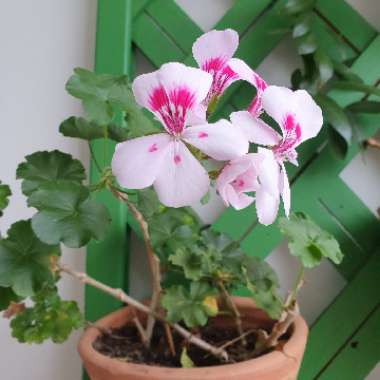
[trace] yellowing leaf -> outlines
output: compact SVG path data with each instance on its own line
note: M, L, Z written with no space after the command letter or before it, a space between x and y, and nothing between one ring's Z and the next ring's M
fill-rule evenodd
M217 298L213 296L209 296L205 297L202 303L207 309L209 313L209 315L214 316L216 316L218 313L218 307Z
M184 368L192 368L194 367L194 363L190 357L188 356L186 347L184 348L183 348L180 359L181 366Z

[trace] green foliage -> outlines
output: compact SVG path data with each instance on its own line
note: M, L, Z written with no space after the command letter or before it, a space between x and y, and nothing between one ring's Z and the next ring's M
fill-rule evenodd
M127 140L129 134L128 129L119 126L113 123L108 124L104 127L96 122L88 122L85 118L72 116L62 122L59 129L62 134L67 137L81 138L85 140L90 141L102 138L108 138L116 142L121 142Z
M17 294L15 294L11 287L0 287L0 311L6 310L12 301L13 302L17 302L20 298Z
M79 309L75 301L63 301L59 296L55 287L46 287L32 297L35 305L27 308L16 316L11 322L12 336L22 343L41 343L49 338L55 343L62 343L67 339L73 330L81 327L83 323L83 318Z
M311 93L322 109L328 129L329 142L335 153L341 158L345 157L351 144L355 141L353 137L356 125L355 116L347 114L350 108L345 109L335 102L328 93L332 89L338 89L343 91L358 92L380 96L380 90L374 86L366 85L360 77L351 71L349 66L350 62L343 62L344 57L332 56L330 52L318 38L318 34L314 29L313 19L315 15L313 9L317 0L287 0L283 7L292 36L296 44L298 54L302 57L303 69L298 68L292 73L291 81L293 89L303 88ZM377 107L373 104L355 105L352 112L376 112ZM356 111L362 108L366 111Z
M362 113L379 114L380 112L380 103L379 101L375 101L363 100L364 101L360 101L350 104L347 108L347 110L354 113Z
M320 264L323 257L328 258L336 264L340 264L343 259L343 254L340 249L339 244L332 235L315 224L309 217L302 213L294 213L290 215L289 219L281 218L279 223L281 232L288 238L288 245L291 254L297 257L301 260L303 266L307 268L311 268Z
M25 157L26 161L22 163L18 166L16 174L18 179L23 179L22 186L23 193L28 196L45 184L57 181L66 182L81 182L86 178L86 174L82 164L79 160L73 159L71 155L55 150L50 152L47 151L37 152Z
M208 306L209 297L213 297L217 294L215 289L205 282L191 282L189 289L182 285L173 286L166 289L161 299L161 303L167 312L167 317L169 321L174 322L184 321L187 327L191 328L197 326L204 326L207 322L209 316L215 316L215 310Z
M0 182L0 216L2 216L3 212L3 211L7 206L9 202L9 200L8 199L11 194L11 191L8 185L2 184L1 180Z
M39 212L32 218L32 227L37 236L43 241L48 244L57 244L61 242L67 246L76 248L87 244L91 238L99 240L103 237L110 221L110 217L106 208L101 204L91 200L89 192L87 188L74 182L56 181L57 182L46 183L42 185L35 191L31 195L28 200L28 205L36 208Z
M32 229L30 220L26 221L20 221L12 225L8 232L8 236L0 241L0 287L11 287L14 292L19 296L24 297L30 296L41 289L47 283L54 283L55 277L50 268L50 263L51 257L59 255L59 247L55 245L48 245L40 241L35 235Z
M98 74L78 67L66 84L67 91L74 97L81 99L83 108L90 122L85 123L81 122L80 125L66 125L60 129L65 134L75 134L81 138L89 139L89 137L97 134L95 125L104 126L109 134L110 128L108 125L116 119L118 114L122 113L124 120L127 125L127 132L129 137L136 137L157 132L157 130L152 123L145 115L138 106L134 99L127 76L123 75L118 75ZM116 136L120 139L125 136L125 132L113 130L110 135Z

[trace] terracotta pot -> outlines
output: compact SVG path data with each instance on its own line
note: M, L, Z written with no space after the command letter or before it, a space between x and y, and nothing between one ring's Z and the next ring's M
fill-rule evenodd
M102 355L93 348L93 343L100 333L97 329L90 328L85 331L78 345L78 350L91 380L235 380L296 380L299 368L303 355L307 339L308 329L306 324L302 317L298 317L294 322L292 334L284 346L282 351L275 351L257 358L234 364L229 364L211 367L193 368L188 369L182 368L170 368L127 363ZM247 327L258 326L266 327L272 323L261 310L256 309L252 302L248 299L236 297L235 302L243 317L243 324ZM99 326L110 328L120 327L131 320L131 310L127 307L115 312L98 321ZM231 323L231 319L217 318L215 322L219 325L224 326Z

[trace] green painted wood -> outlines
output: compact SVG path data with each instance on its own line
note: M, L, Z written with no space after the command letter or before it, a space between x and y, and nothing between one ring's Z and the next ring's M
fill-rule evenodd
M203 32L187 15L175 2L174 0L166 0L164 7L161 0L153 0L145 9L146 13L159 24L164 32L173 39L180 49L185 53L191 52L193 42L200 36Z
M376 30L358 13L345 1L340 0L336 1L326 0L318 0L316 6L317 12L321 14L331 25L335 29L359 51L364 50L377 35Z
M328 194L322 195L323 189L329 189L330 193L340 194L337 190L341 189L342 181L338 178L339 174L358 152L355 146L345 160L339 160L334 157L330 150L327 146L319 155L314 157L312 162L300 160L303 172L299 177L297 172L290 172L290 177L292 181L292 192L293 210L300 210L308 213L333 233L340 237L346 249L346 253L349 258L339 269L349 279L362 264L366 256L372 251L373 247L368 247L364 241L367 239L375 245L378 240L377 235L378 221L361 201L348 189L344 192L346 201L346 210L337 212L336 219L342 218L340 222L354 237L359 235L355 230L357 226L356 216L360 209L361 217L365 215L366 236L361 240L365 247L361 247L367 254L363 256L362 250L358 250L355 244L346 236L342 235L342 229L336 223L327 225L319 203L320 198L332 207ZM282 238L276 226L266 226L258 225L242 243L242 248L249 254L265 257L280 243ZM256 220L253 206L241 213L234 210L228 209L223 213L213 225L215 229L226 233L236 240L244 230ZM353 66L353 70L362 76L367 83L376 83L380 73L373 68L373 62L377 62L380 57L380 38L377 38L359 58ZM368 136L373 134L380 122L379 115L374 115L369 119L365 117L360 118L363 133ZM363 94L343 94L335 91L334 98L342 104L347 104L351 101L360 99ZM310 158L314 150L307 150L306 158ZM351 257L356 257L357 259L351 263ZM308 165L306 170L304 165Z
M380 357L380 305L378 305L361 327L355 335L353 335L333 360L328 367L315 378L319 380L327 380L343 378L346 380L352 380L365 379L370 372L376 365L379 361Z
M107 284L114 287L125 287L128 268L128 242L126 230L127 214L125 207L108 193L102 192L95 195L96 199L106 205L110 212L112 219L112 223L105 239L98 243L91 243L87 250L86 270L90 275ZM130 61L131 27L131 0L115 0L111 3L106 0L98 0L98 9L95 66L96 72L118 74L127 73ZM118 307L120 303L92 288L86 287L85 298L85 315L87 320L94 320L113 310ZM114 147L111 143L107 144L103 141L96 141L93 145L93 149L99 161L103 163L103 152L105 145L107 150L106 159L108 165L110 161ZM95 167L91 162L90 183L95 183L100 179Z
M316 379L316 377L329 363L336 353L347 343L360 327L364 319L376 308L380 301L380 294L378 290L378 284L380 269L380 253L376 251L366 265L357 275L345 288L337 298L318 319L311 329L304 360L300 372L299 379L306 380ZM339 380L339 377L330 377L329 380L335 379ZM360 376L354 380L362 379ZM360 362L355 364L360 365Z

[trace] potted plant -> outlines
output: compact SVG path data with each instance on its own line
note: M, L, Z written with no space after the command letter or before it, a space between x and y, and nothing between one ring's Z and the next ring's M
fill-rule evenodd
M69 155L59 151L37 152L27 156L17 169L17 177L22 180L22 189L35 213L31 220L17 221L0 241L0 306L11 321L12 335L21 342L64 341L73 329L87 326L79 344L79 353L92 380L119 379L270 379L275 380L296 379L307 339L307 325L298 312L296 297L303 283L304 269L316 266L325 257L338 264L343 258L337 241L302 213L290 214L290 189L284 162L297 163L296 146L317 135L323 124L322 111L306 91L270 86L241 60L233 57L238 44L238 33L228 30L207 32L194 43L193 55L200 68L192 68L175 62L164 64L158 71L136 77L131 87L126 76L99 75L83 69L76 69L66 86L69 93L82 101L86 117L70 117L60 125L62 135L88 140L107 139L117 142L111 165L99 162L90 149L100 180L88 186L83 164ZM106 234L110 219L106 208L92 199L92 193L106 191L124 203L135 220L144 243L152 279L152 294L149 300L136 300L121 289L114 289L64 264L59 245L82 248L92 239L99 240ZM285 214L279 221L279 228L288 239L290 253L299 258L300 270L286 299L279 298L277 276L265 260L242 253L238 244L251 230L242 231L240 240L235 241L203 224L189 206L197 202L207 202L210 187L215 189L226 205L239 210L255 204L259 224L274 224L282 198ZM64 274L96 288L128 305L93 324L84 320L75 302L60 299L56 285ZM230 118L210 122L219 99L230 84L238 80L248 81L257 91L247 109L231 113ZM6 185L0 185L0 208L5 209L10 191ZM151 111L157 121L152 121L141 108ZM246 297L234 297L237 291Z

